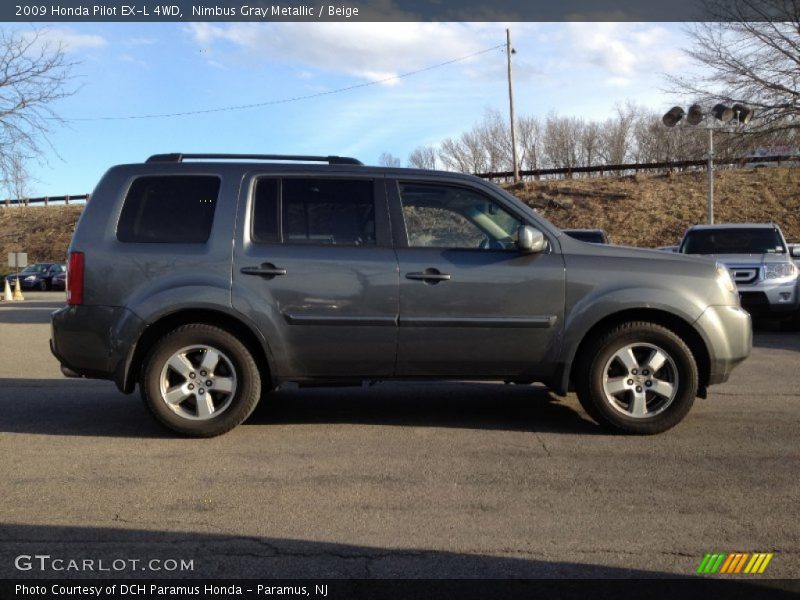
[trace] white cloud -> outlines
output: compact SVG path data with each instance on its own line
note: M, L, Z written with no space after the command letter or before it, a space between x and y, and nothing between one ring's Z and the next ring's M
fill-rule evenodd
M474 53L503 42L505 35L501 24L453 23L329 23L291 23L269 24L239 23L226 24L192 23L187 28L194 42L203 47L211 47L216 50L243 53L252 59L266 63L273 62L302 66L305 70L316 69L345 74L367 80L382 80Z
M73 52L82 49L94 49L103 47L107 45L106 39L100 35L82 34L66 28L50 28L39 31L39 42L54 45L60 45L66 52Z
M619 23L596 22L592 23L570 23L568 29L573 58L578 63L590 64L604 70L613 78L627 78L659 71L671 72L683 68L685 61L683 55L674 48L677 42L671 31L658 24L646 23Z

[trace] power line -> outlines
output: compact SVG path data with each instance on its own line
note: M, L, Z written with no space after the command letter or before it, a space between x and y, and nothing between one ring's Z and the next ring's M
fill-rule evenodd
M412 71L376 80L369 81L337 89L311 94L256 103L182 112L121 116L85 117L67 118L59 119L65 121L108 121L165 118L187 116L241 110L280 104L284 104L337 94L405 78L469 59L505 47L504 43L467 55L456 58L440 63Z

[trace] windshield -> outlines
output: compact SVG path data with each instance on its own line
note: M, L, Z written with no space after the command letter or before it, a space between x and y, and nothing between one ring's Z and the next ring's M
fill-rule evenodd
M762 229L735 228L720 230L697 230L688 232L679 252L689 254L746 254L785 253L786 249L780 234L776 229Z
M599 231L587 230L582 231L572 230L573 231L563 230L567 235L578 240L591 243L599 243L601 244L606 243L603 232Z
M30 265L22 270L21 273L29 274L38 273L43 273L47 271L50 265L44 264L33 264L35 265Z

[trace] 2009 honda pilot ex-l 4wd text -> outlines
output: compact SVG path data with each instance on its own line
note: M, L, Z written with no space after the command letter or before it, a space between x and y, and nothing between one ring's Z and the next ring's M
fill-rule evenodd
M102 178L79 220L69 251L68 305L52 314L52 349L66 375L111 379L127 394L138 385L145 403L160 422L182 435L209 436L224 433L246 419L264 393L285 382L324 384L396 379L476 379L544 383L559 395L574 388L586 412L604 426L631 433L659 433L677 424L710 384L722 383L751 350L751 324L727 270L706 259L628 248L587 244L568 237L519 200L490 183L463 174L363 166L352 158L260 155L171 155L155 155L144 163L112 167Z

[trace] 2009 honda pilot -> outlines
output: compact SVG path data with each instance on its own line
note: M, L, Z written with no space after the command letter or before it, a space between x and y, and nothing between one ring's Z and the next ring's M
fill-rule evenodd
M69 250L68 305L53 314L51 347L67 375L111 379L127 394L138 386L147 406L161 423L184 435L211 436L226 432L247 418L264 392L286 382L322 384L410 378L475 379L546 383L557 395L574 388L588 415L610 428L633 433L657 433L676 425L710 384L722 383L751 350L751 326L727 269L705 259L629 248L588 244L569 238L516 198L488 182L463 174L363 166L354 159L335 157L170 154L153 156L144 163L112 167L100 181L78 224Z

